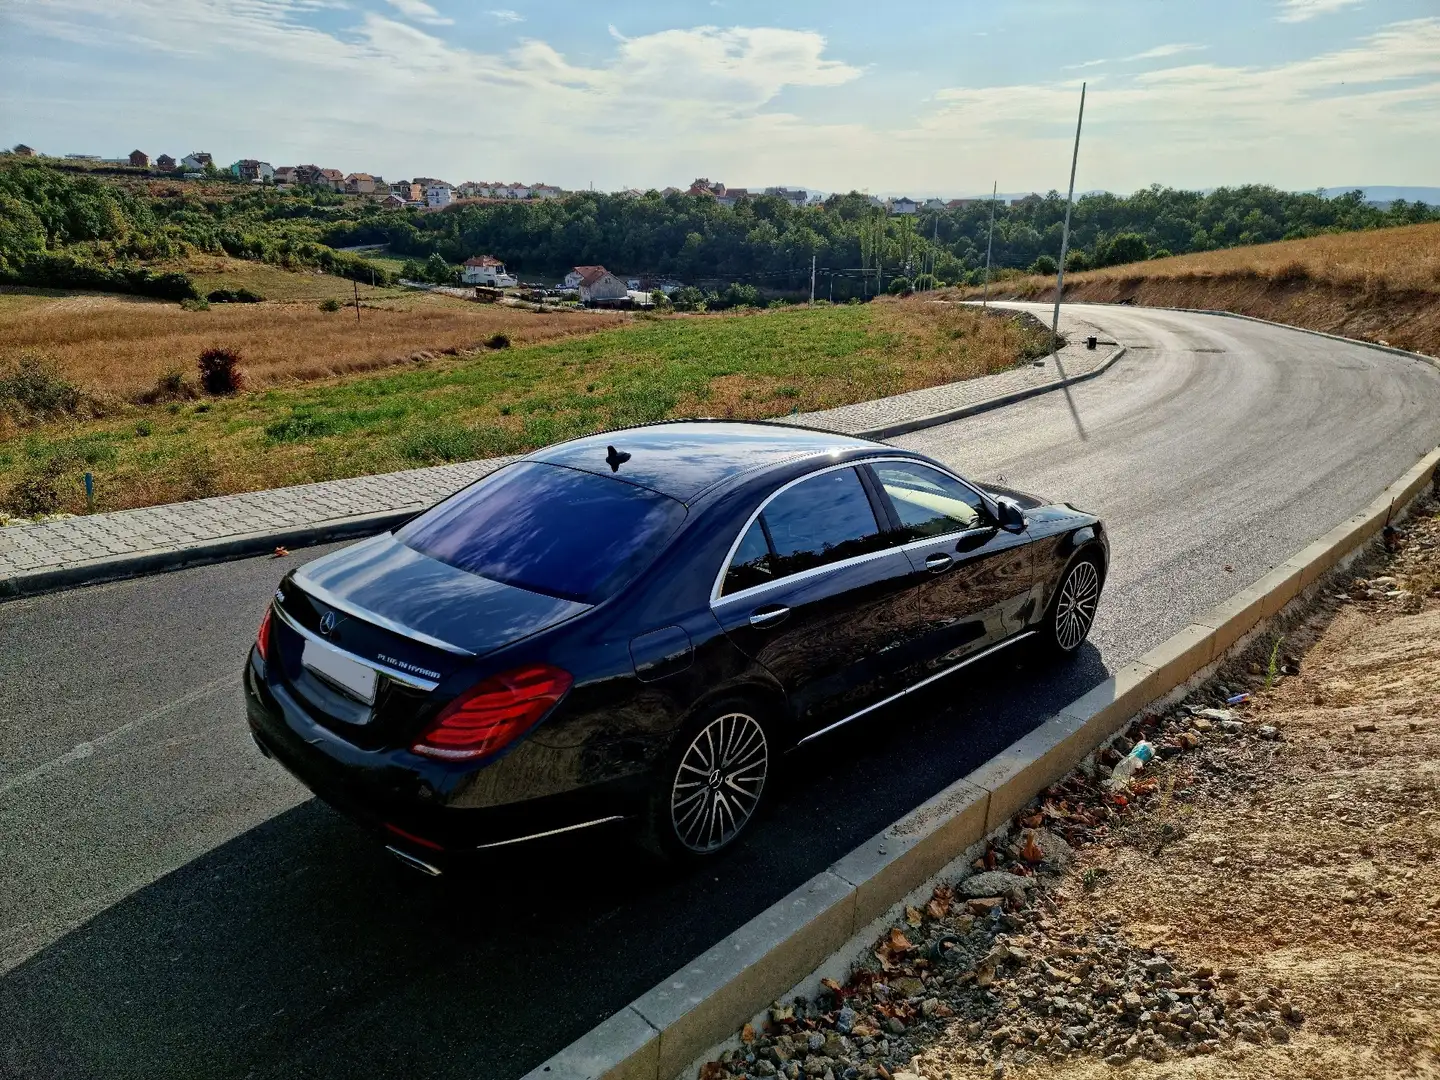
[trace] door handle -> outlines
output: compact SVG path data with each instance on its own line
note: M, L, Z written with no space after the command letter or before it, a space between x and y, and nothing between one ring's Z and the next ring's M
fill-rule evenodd
M757 609L751 613L749 620L753 627L762 628L778 624L786 618L791 610L787 607L777 605Z
M953 563L953 559L949 554L942 552L937 552L930 555L926 558L925 563L927 570L934 573L940 572L946 569Z

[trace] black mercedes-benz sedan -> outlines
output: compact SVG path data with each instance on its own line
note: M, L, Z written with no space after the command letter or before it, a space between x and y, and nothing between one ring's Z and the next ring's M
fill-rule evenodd
M1096 516L1006 489L972 483L921 454L849 436L776 424L700 421L658 424L572 440L507 464L395 530L328 554L286 575L264 616L244 674L250 724L259 746L326 800L378 832L395 855L434 874L447 857L625 819L639 821L649 844L679 859L714 855L739 838L772 788L777 757L1013 643L1029 640L1060 656L1075 652L1091 628L1108 565L1108 540Z

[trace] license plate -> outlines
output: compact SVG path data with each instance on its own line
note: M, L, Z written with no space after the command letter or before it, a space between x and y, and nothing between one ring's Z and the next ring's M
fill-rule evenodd
M376 692L377 672L372 668L348 657L334 648L306 639L302 651L302 664L342 689L352 696L368 704L373 704Z

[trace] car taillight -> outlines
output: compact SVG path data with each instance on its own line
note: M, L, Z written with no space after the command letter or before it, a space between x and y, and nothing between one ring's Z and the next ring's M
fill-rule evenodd
M468 760L493 754L508 745L539 721L563 696L572 684L572 676L564 670L547 665L535 665L513 670L485 680L447 706L429 729L411 748L416 753L443 760Z
M268 659L268 652L272 614L272 608L268 606L259 625L256 640L257 648L262 659Z

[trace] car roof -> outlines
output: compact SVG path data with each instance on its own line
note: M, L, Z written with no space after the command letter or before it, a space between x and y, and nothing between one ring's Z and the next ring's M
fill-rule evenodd
M707 420L672 422L612 431L569 441L532 453L526 460L546 462L603 475L612 475L687 503L714 486L737 475L802 457L830 453L840 455L859 450L874 450L882 445L870 440L825 431L780 424L737 421Z

